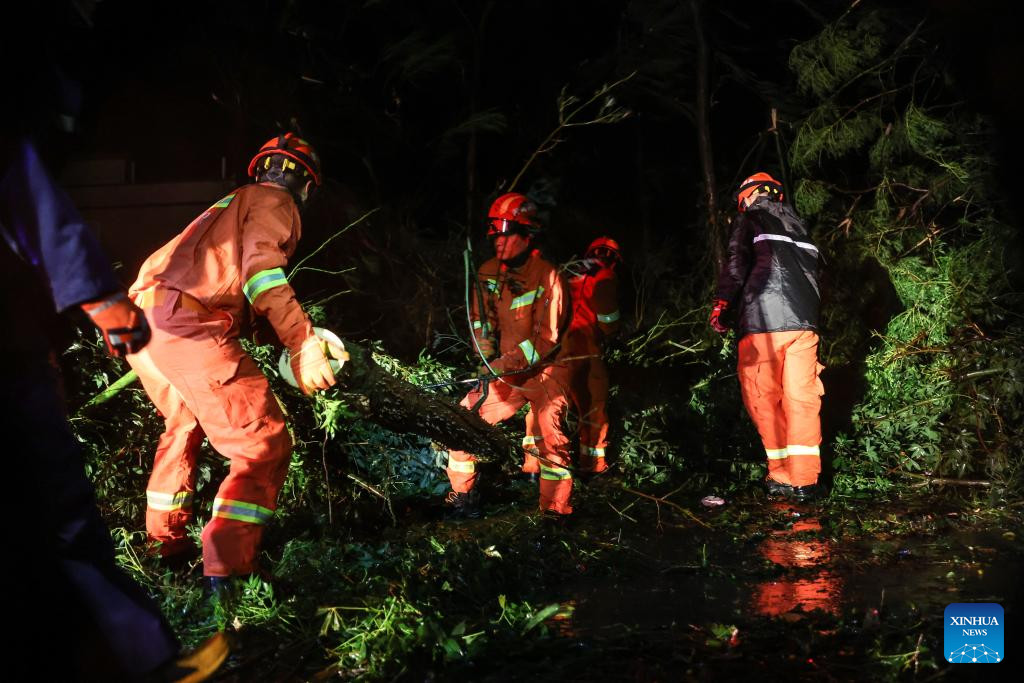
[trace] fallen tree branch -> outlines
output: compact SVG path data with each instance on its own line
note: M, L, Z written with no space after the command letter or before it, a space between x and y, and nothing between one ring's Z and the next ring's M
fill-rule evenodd
M608 503L609 507L611 507L615 513L617 513L621 517L630 521L634 523L638 523L638 520L628 515L623 511L621 511L609 502Z
M337 385L328 391L326 395L344 398L346 405L361 418L399 433L410 433L422 435L448 447L471 452L480 457L481 462L505 459L520 449L502 430L487 423L476 414L465 409L447 397L429 393L417 386L391 375L375 362L369 349L353 342L345 341L345 347L350 355L350 361L339 375ZM109 401L137 379L136 372L130 371L83 405L82 409Z
M992 485L992 481L982 480L964 480L935 477L900 471L894 472L909 478L920 479L919 483L914 485L915 488L926 486L931 484L948 485L977 486L987 487Z
M446 396L429 393L419 387L390 374L374 361L372 352L364 346L345 340L345 349L350 353L350 361L339 374L337 385L325 394L345 400L346 406L361 418L396 432L423 435L447 447L473 453L482 462L506 459L521 449L501 429L487 423L477 414L465 409Z
M627 492L654 501L659 504L665 504L681 512L700 525L708 529L712 528L700 519L689 510L673 502L669 501L664 497L660 498L624 487L622 488Z

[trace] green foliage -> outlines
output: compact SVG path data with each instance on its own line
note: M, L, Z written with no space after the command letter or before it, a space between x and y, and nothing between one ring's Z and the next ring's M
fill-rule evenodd
M709 295L692 287L692 283L662 283L665 300L657 302L662 313L650 326L637 332L623 347L609 354L609 363L619 368L613 375L631 378L629 384L613 389L612 404L622 412L613 416L613 438L617 453L617 467L631 486L658 486L673 481L692 485L710 471L735 477L738 486L745 486L751 478L763 477L763 450L750 420L746 417L735 373L735 347L730 337L724 343L708 327L703 302Z
M990 185L989 126L955 97L939 61L925 57L929 25L904 26L889 11L859 12L855 9L810 41L794 49L790 63L812 104L791 148L793 169L803 175L794 194L799 210L826 226L819 238L835 289L825 292L823 344L825 363L837 367L861 364L867 390L852 411L852 429L835 441L837 487L848 492L864 486L883 486L892 473L995 476L1005 483L1019 482L1009 444L1020 438L1021 388L1001 349L1020 341L1024 327L1004 309L1013 295L1006 280L1002 246L1013 240L987 193ZM858 317L883 306L887 286L899 301L887 323L870 332ZM1003 381L992 395L977 392L963 378L974 368L990 368ZM866 264L878 264L888 283L870 277L863 287L844 292L850 277L864 276ZM875 36L868 37L864 27L876 26ZM986 315L995 305L1002 314Z
M943 150L942 142L948 140L953 137L949 122L943 121L928 114L912 101L908 104L904 113L903 121L906 138L911 150L924 157L938 162Z
M392 678L413 666L422 669L449 664L464 664L484 656L497 644L528 638L544 638L548 633L546 622L569 609L557 602L537 609L524 599L510 597L528 587L532 573L531 563L506 562L497 548L469 539L443 539L428 536L404 543L339 543L332 539L312 540L301 538L287 541L274 575L302 583L304 595L317 597L303 600L304 609L314 608L304 628L315 633L338 672L347 677L356 676L375 680ZM494 598L493 585L503 586L503 593Z
M238 582L215 605L219 629L224 631L229 625L235 628L243 626L256 628L260 627L279 634L294 633L299 627L293 605L279 600L276 596L273 585L256 575L237 579Z
M355 416L343 404L343 400L318 398L318 424L333 441L345 448L348 460L359 472L366 475L387 496L405 497L415 495L436 496L446 490L448 485L443 468L437 461L437 452L428 438L415 435L394 433L373 424L351 419ZM384 352L378 342L373 353L373 359L383 369L405 381L418 386L452 381L456 370L422 351L415 364L406 364Z
M373 354L373 358L376 363L391 374L409 383L419 386L449 382L454 379L456 368L446 364L428 354L425 350L420 353L415 363L410 365L403 363L396 358L385 353L378 341Z
M849 153L857 151L867 143L874 140L878 132L880 123L876 114L869 112L841 113L838 107L826 104L816 109L801 125L791 150L791 160L794 170L805 173L823 161L838 159Z
M669 480L675 467L681 466L683 454L676 445L666 438L666 426L668 405L662 404L645 408L623 417L621 424L623 434L619 447L619 465L630 484L660 484Z
M95 406L79 407L130 371L126 363L108 356L99 333L92 327L85 331L78 330L74 341L62 355L61 364L68 391L79 396L70 406L70 419L75 435L83 448L85 472L94 483L101 508L111 525L135 528L144 515L146 483L148 479L152 455L150 444L155 443L162 430L162 423L138 383L122 391L109 401ZM117 413L118 420L110 420L110 413ZM133 439L124 438L130 433Z
M801 90L820 99L826 99L842 86L847 83L878 58L884 46L882 37L886 32L881 13L863 13L856 23L838 22L827 27L816 37L795 47L790 54L790 68L797 76L797 81Z
M799 182L794 193L793 203L798 213L806 217L818 216L822 211L832 196L828 188L824 183L805 178Z
M364 669L370 674L386 670L390 662L397 658L406 658L417 649L427 646L436 634L436 623L424 619L424 615L411 604L400 597L388 596L378 604L363 606L322 607L317 613L324 617L320 635L341 641L331 649L331 653L343 667ZM450 647L453 651L462 652L453 639Z

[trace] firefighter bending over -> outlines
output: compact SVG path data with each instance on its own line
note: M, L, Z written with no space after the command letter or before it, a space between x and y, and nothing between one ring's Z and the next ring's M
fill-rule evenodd
M311 145L289 132L267 142L249 163L249 174L255 181L223 197L145 262L129 294L145 312L153 333L151 343L139 353L127 357L165 421L165 430L159 441L147 490L147 532L165 558L188 551L192 543L185 531L193 516L192 504L196 483L196 457L204 437L231 465L214 501L212 517L202 532L204 574L215 588L225 584L226 577L255 573L264 523L271 518L288 468L292 442L283 415L264 375L238 341L249 314L265 317L283 345L292 351L292 366L300 388L307 394L336 383L329 361L283 270L301 235L299 208L321 179L319 160Z
M478 268L478 285L483 289L484 311L475 297L471 303L471 316L481 352L488 358L498 356L488 363L495 373L518 372L503 378L493 378L485 365L479 372L489 384L489 392L479 409L480 416L491 425L510 418L527 402L537 418L540 441L540 512L561 516L571 514L572 477L568 468L569 442L562 426L568 403L566 393L567 373L565 368L551 363L568 310L566 290L557 268L542 256L533 244L534 235L540 231L535 204L522 194L510 193L497 198L489 210L488 236L492 238L495 255ZM480 514L474 455L461 451L450 451L447 471L452 488L447 501L457 516L476 517ZM469 393L460 404L467 408L474 407L482 393L479 386Z
M608 370L602 357L605 341L618 332L620 324L616 268L622 261L619 245L613 238L605 236L594 240L586 251L580 268L569 280L572 305L572 318L558 357L564 359L569 369L571 398L579 417L579 451L578 468L585 473L600 473L608 470L607 458L609 423L606 407L608 394ZM537 448L542 436L537 429L534 416L531 411L526 417L526 435L523 442L525 455L523 471L528 474L538 471Z

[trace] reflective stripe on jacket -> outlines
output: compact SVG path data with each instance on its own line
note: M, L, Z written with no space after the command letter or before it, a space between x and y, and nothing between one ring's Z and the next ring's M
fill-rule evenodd
M545 359L558 343L568 312L568 304L564 282L556 267L534 250L520 268L510 269L495 258L490 259L478 269L478 280L484 295L488 335L498 337L499 358L491 363L496 371L505 372L524 369ZM479 334L484 322L478 311L477 296L470 300L475 331Z
M741 338L744 334L795 330L817 330L819 317L818 250L811 242L803 223L788 204L760 198L736 218L728 250L727 262L719 276L716 298L728 301L736 314L736 328Z
M601 267L594 271L578 275L569 280L572 302L572 317L568 334L592 334L598 342L619 330L621 314L619 310L617 277L613 268Z

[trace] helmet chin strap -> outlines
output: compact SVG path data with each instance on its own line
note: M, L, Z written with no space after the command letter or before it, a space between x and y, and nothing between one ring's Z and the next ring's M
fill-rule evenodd
M294 189L288 180L288 175L282 168L275 166L271 166L259 175L257 182L268 182L286 189L292 197L298 207L302 209L308 200L308 194L305 198L301 189Z

